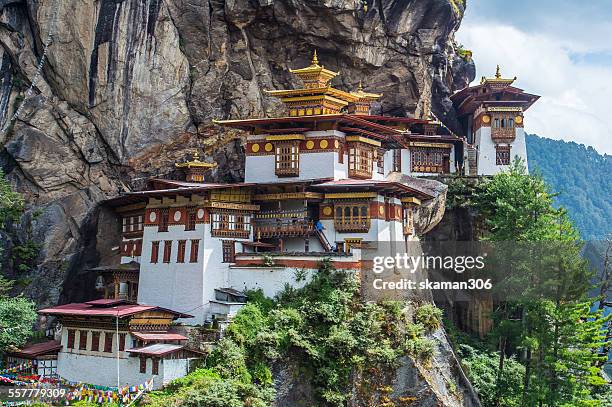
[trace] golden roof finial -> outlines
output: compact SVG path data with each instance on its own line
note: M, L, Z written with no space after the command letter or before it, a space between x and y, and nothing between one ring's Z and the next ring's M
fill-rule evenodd
M318 66L319 63L317 55L317 51L315 48L313 56L311 63L314 67L314 65Z
M196 167L203 168L213 168L218 164L214 163L209 163L201 161L200 160L200 156L198 151L196 150L193 154L193 158L191 161L187 161L174 164L178 168L192 168Z
M362 82L360 79L358 86L358 91L362 92L363 90Z
M496 70L496 72L495 76L498 80L499 79L501 78L500 67L498 63Z

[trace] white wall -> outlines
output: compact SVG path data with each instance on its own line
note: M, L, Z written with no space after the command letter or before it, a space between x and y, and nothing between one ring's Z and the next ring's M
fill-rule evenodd
M277 182L284 182L324 178L331 178L335 176L337 168L335 164L338 160L336 152L328 151L330 152L304 153L300 153L299 173L299 177L277 177L275 173L275 157L273 154L269 155L258 155L260 156L247 155L245 165L245 182L258 182L262 183Z
M495 144L491 137L491 127L480 127L476 132L476 143L478 147L478 175L493 175L510 168L506 165L496 165L496 153ZM527 164L527 155L524 129L521 127L515 127L516 138L510 145L510 162L512 162L517 155ZM508 145L505 142L501 145Z
M188 374L189 364L189 359L165 359L160 361L159 371L162 372L163 378L163 385L165 385L171 381L175 379L180 378Z
M202 292L204 268L203 259L207 244L205 237L205 224L197 224L194 231L185 231L185 225L168 225L168 232L158 232L158 226L148 226L144 228L143 241L143 251L139 279L138 302L144 304L159 306L196 315L188 311L196 308L201 310L203 303ZM190 263L191 239L200 239L197 263ZM164 240L172 240L171 263L163 263ZM178 239L186 241L185 263L177 263L178 245ZM160 241L158 263L150 263L152 241ZM211 231L207 230L209 237ZM202 320L201 317L194 320Z

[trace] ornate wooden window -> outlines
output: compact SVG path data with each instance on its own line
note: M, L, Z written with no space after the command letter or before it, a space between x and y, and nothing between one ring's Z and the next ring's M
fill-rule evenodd
M84 350L86 349L87 339L87 333L89 332L81 330L80 332L79 339L79 348L80 350Z
M502 146L496 145L496 165L510 165L511 158L510 154L511 154L510 150L511 150L510 146Z
M68 329L67 344L67 349L72 349L74 348L75 338L75 330L71 329Z
M184 263L185 261L186 244L186 240L179 240L178 242L177 259L177 263Z
M299 141L289 141L285 142L278 142L275 146L275 174L280 177L295 176L299 176Z
M334 225L337 232L368 232L370 228L370 211L369 202L349 202L345 203L336 203L334 206L335 213L334 220Z
M168 208L164 208L159 211L160 219L158 228L158 232L167 232L168 230L169 214L169 212Z
M140 359L139 369L140 373L146 373L146 358L141 356Z
M223 240L222 243L223 263L234 263L235 259L235 241L231 240Z
M170 263L172 246L172 241L170 240L166 240L168 241L164 241L163 256L163 262L166 263Z
M384 176L384 157L385 151L381 149L377 153L377 170L378 174L383 174Z
M393 152L393 167L392 171L395 172L401 172L401 167L402 169L401 162L401 149L394 149Z
M104 352L107 353L111 353L112 351L112 344L113 334L109 332L106 332L104 335Z
M159 249L160 242L158 241L153 241L152 243L151 254L151 258L150 262L153 263L158 263Z
M195 264L198 260L198 256L199 246L200 240L191 240L190 258L190 262Z
M100 333L98 332L92 332L92 343L91 350L94 351L98 352L99 350L100 337Z
M349 167L348 176L354 178L372 178L373 156L373 150L371 146L363 143L351 143L349 146Z
M410 235L414 234L414 210L412 206L408 205L403 205L402 209L403 217L402 215L403 225L403 231L404 235Z
M411 164L412 172L441 173L446 173L450 172L450 149L431 147L411 147Z
M508 112L506 113L494 113L492 120L492 126L491 133L493 139L515 139L515 112Z
M197 208L195 207L191 207L187 208L187 218L185 228L186 231L190 231L195 230L197 212Z
M249 237L251 228L251 218L250 214L231 211L221 211L212 214L211 221L211 235L214 237L224 237L247 238Z

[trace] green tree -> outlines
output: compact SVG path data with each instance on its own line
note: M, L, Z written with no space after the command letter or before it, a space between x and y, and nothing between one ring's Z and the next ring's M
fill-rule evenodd
M495 394L491 405L504 406L504 398L510 390L505 380L507 369L506 356L514 354L520 356L525 369L522 388L522 406L563 406L598 405L592 396L597 386L602 385L597 352L603 341L600 328L605 321L600 312L591 312L592 302L587 296L593 274L587 263L581 256L582 243L565 210L554 208L552 195L541 177L528 175L522 162L516 160L508 171L498 174L482 185L476 193L476 198L489 232L485 239L491 241L506 261L512 263L512 269L496 288L504 293L513 292L515 296L499 303L494 315L493 336L496 340L499 357L495 382ZM523 317L518 321L509 317L518 311Z
M24 208L24 200L22 195L12 190L10 183L5 178L4 173L0 169L0 229L3 229L7 221L16 221L22 213Z
M32 328L37 316L34 303L22 297L10 298L4 297L0 299L0 353L4 353L8 349L13 346L18 347L24 345L27 340L32 334Z

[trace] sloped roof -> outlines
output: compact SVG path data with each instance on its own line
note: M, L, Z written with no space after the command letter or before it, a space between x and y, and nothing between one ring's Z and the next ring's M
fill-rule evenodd
M115 305L110 306L106 303L97 303L95 301L88 303L73 303L52 307L42 309L37 312L41 314L60 316L91 316L102 317L106 316L123 318L124 317L133 315L147 311L160 311L172 314L177 318L193 318L193 316L179 312L156 306L127 303L124 301Z
M62 347L59 341L51 340L50 341L42 342L41 343L29 344L18 350L10 353L10 355L27 359L32 359L42 355L53 354L57 354Z

